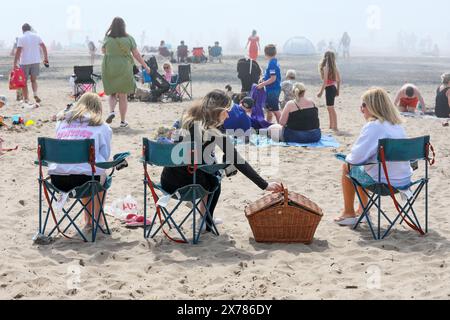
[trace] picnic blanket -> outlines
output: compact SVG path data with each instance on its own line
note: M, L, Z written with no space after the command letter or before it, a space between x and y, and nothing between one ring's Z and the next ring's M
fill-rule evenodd
M449 118L438 118L437 116L430 114L411 113L406 112L402 112L401 114L403 117L410 118L422 119L435 120L449 120Z

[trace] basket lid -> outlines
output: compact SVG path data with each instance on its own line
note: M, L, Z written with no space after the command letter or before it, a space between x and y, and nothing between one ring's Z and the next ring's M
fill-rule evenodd
M277 206L282 206L282 205L299 207L304 210L316 215L323 216L323 211L317 204L313 202L309 199L302 195L294 192L290 192L286 189L284 193L272 194L266 196L255 202L251 204L245 209L245 213L247 217Z

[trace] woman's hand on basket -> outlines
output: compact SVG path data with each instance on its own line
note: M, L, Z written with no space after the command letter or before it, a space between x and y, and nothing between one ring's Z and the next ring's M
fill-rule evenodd
M275 182L271 182L266 189L266 191L274 193L279 193L284 191L284 189L281 183Z

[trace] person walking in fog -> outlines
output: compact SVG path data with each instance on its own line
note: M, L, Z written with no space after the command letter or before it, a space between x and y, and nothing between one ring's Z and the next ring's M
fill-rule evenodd
M125 121L128 108L128 103L127 98L128 94L134 93L136 88L136 84L133 71L134 63L133 57L144 67L149 74L151 74L150 69L139 52L135 41L133 37L127 34L125 21L121 18L117 17L113 21L107 32L103 46L104 59L102 65L102 76L105 93L109 96L110 108L110 113L106 121L110 125L116 116L115 109L118 101L121 120L120 128L126 128L130 125Z
M38 87L37 78L40 72L40 64L42 60L41 55L41 49L45 58L43 60L45 66L48 66L48 55L47 48L43 41L36 33L32 32L32 27L27 23L22 26L23 36L20 37L17 42L17 48L14 59L13 69L19 68L19 64L20 62L20 67L24 72L26 76L27 84L22 90L23 98L25 103L29 105L29 99L28 80L30 80L32 88L34 99L37 104L41 103L41 100L38 95Z

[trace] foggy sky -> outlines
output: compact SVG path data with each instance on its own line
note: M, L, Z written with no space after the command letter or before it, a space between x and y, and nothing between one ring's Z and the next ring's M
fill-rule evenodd
M4 40L9 45L21 32L20 28L23 22L29 22L48 43L55 40L65 45L84 42L86 35L95 40L101 40L113 17L120 16L126 20L129 31L140 45L144 29L147 35L146 44L157 45L162 38L175 46L181 40L186 40L191 46L200 45L205 46L219 39L225 46L244 46L251 30L258 29L263 44L272 43L281 45L292 36L307 36L315 45L320 39L338 40L344 31L348 31L353 39L353 45L357 47L380 48L394 45L400 31L416 34L419 39L429 35L442 49L450 47L450 33L445 28L447 17L447 1L441 0L424 1L410 0L372 0L328 0L314 1L292 0L219 0L128 0L124 1L90 0L23 0L21 1L2 1L2 26L0 30L0 40Z

